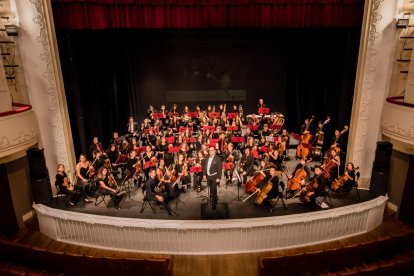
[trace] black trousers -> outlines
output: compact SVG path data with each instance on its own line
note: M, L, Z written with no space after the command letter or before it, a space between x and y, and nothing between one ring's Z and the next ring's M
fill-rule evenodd
M120 207L119 206L119 204L124 196L126 195L124 194L123 194L119 196L115 193L106 189L100 188L98 191L99 194L106 195L110 195L114 206L116 208Z
M212 202L213 207L215 207L217 204L217 184L216 179L219 179L217 175L213 175L215 176L207 176L207 184L210 188L210 194Z

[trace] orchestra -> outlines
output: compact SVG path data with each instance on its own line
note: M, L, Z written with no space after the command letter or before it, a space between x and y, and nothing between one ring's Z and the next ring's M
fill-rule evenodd
M256 199L256 205L264 205L269 211L273 210L270 200L280 195L279 191L282 172L286 175L286 188L283 194L285 198L300 197L301 202L315 204L318 192L333 185L342 176L344 180L339 187L335 187L331 191L348 190L353 187L356 167L349 162L341 175L346 143L343 134L349 129L346 125L342 131L336 129L331 145L324 143L324 128L331 118L319 120L315 132L313 124L315 117L305 118L297 134L284 128L285 118L283 114L273 111L265 104L263 99L258 99L257 114L244 115L243 106L235 104L228 108L224 103L217 106L208 105L204 110L199 104L193 108L186 104L180 110L176 103L169 109L164 103L157 111L152 104L147 109L144 120L140 123L134 121L134 117L130 116L124 133L113 132L110 146L106 151L98 137L94 137L88 153L91 161L88 161L85 154L80 155L79 162L76 166L76 186L80 192L71 199L73 203L78 200L75 196L86 198L85 194L92 196L96 190L110 194L114 199L114 206L119 209L119 202L116 198L116 190L110 187L108 180L110 175L120 188L129 186L137 188L147 186L156 201L164 205L181 193L194 191L197 195L203 191L202 182L205 178L210 189L210 204L215 207L217 203L217 192L221 179L225 180L227 186L237 181L239 187L245 186L249 179L266 177L258 182L257 190L260 195L264 188L268 189L266 195ZM70 192L70 188L63 186L61 166L56 177L63 190ZM286 161L298 162L292 173L287 171ZM296 144L296 159L289 158L289 150Z

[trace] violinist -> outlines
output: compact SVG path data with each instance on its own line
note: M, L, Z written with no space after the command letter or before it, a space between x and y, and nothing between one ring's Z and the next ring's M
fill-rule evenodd
M272 213L274 209L273 210L274 207L271 202L271 200L276 198L280 195L279 186L279 178L278 176L282 173L275 168L277 167L271 166L266 166L269 170L269 177L267 177L257 185L258 195L258 197L261 197L261 200L256 200L256 204L257 206L259 201L260 205L264 205L267 209L269 213ZM283 183L280 184L283 185L281 188L283 191L284 187ZM270 185L271 187L268 186Z
M94 151L93 154L94 162L93 160L92 165L93 167L95 172L98 172L100 168L102 168L104 165L104 158L101 152L97 151ZM91 177L95 176L93 175L95 174L91 175L89 176Z
M144 173L146 177L147 179L150 168L154 168L155 170L157 160L156 156L153 151L150 145L148 145L146 146L146 150L144 153L142 157L143 163Z
M151 128L148 131L147 141L146 139L147 145L149 145L153 151L154 149L155 151L157 140L157 138L155 134L154 135L154 130L155 129Z
M138 126L137 122L135 122L133 117L131 116L130 116L128 121L127 128L127 135L126 135L128 138L137 134L138 130Z
M270 147L270 151L268 153L268 159L269 163L272 163L278 169L282 168L281 167L281 163L279 157L279 153L277 147L277 145L273 145Z
M101 143L99 142L98 137L95 136L93 139L93 143L89 146L89 153L91 158L93 158L93 152L98 152L103 153L104 151L104 149Z
M168 204L167 199L167 194L164 192L156 192L155 189L158 185L159 180L158 180L156 176L156 172L154 168L151 168L149 172L149 176L146 182L145 183L145 188L146 196L149 200L158 202L159 203L163 206L165 210L167 210L169 215L174 216L178 215L176 213L172 211Z
M167 191L167 193L169 189L163 185L167 185L167 187L170 182L171 184L171 174L170 176L167 172L167 168L165 166L165 162L163 159L159 159L159 164L156 170L156 175L159 181L158 187L159 185L159 191Z
M223 161L224 161L226 165L225 167L224 174L228 183L230 183L237 178L233 178L233 174L235 167L235 163L240 160L238 153L234 150L234 146L232 142L227 144L227 149L223 157Z
M188 187L188 186L191 182L191 178L189 172L188 163L186 159L185 158L184 154L178 154L178 159L174 167L175 171L180 179L182 184L182 192L185 193Z
M119 156L119 152L116 147L116 145L112 143L110 146L109 152L108 150L107 152L107 156L109 159L112 167L117 165L115 164L117 161Z
M248 176L252 176L254 173L254 159L252 155L251 156L251 151L250 147L246 147L244 150L244 154L241 159L240 164L241 175L243 178L243 183L246 183L247 179Z
M131 139L131 143L129 145L129 149L127 150L132 151L136 151L138 152L140 147L139 146L138 142L136 137L134 137Z
M56 177L55 180L55 184L59 189L61 194L66 194L70 195L69 205L73 206L79 201L80 195L80 191L75 189L75 187L71 184L69 179L65 171L65 168L63 164L58 164Z
M87 159L85 154L81 154L79 158L79 162L76 166L76 173L77 181L76 185L79 190L82 189L82 194L89 193L87 194L92 194L93 192L92 186L90 180L91 177L95 172L93 167Z
M227 150L227 141L226 136L224 132L221 132L219 137L218 144L218 155L223 157Z
M98 173L98 177L96 183L96 185L98 189L98 193L104 195L110 195L111 197L114 208L119 209L120 209L119 205L122 199L126 194L127 193L118 193L118 191L110 186L110 181L114 181L114 178L110 179L110 174L106 168L101 168Z
M121 143L121 138L120 140L118 132L113 132L113 135L111 139L110 138L110 142L111 146L113 143L116 147L118 151L119 150Z

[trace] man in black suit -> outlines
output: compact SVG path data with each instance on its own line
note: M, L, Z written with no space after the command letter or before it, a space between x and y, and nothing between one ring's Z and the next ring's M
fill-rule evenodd
M221 158L216 155L216 151L214 147L210 147L209 150L209 156L205 161L203 165L203 170L204 178L207 178L207 184L209 185L213 209L216 209L217 201L217 185L219 185L221 179L222 173L222 163Z

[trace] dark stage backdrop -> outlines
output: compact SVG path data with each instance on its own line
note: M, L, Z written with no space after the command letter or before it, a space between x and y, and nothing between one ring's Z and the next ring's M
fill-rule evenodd
M335 29L307 29L181 30L117 30L87 31L61 30L57 31L59 50L76 154L84 153L96 134L107 148L113 130L125 134L128 117L132 115L140 122L143 118L146 110L151 103L158 109L164 102L169 109L175 101L181 109L187 103L192 110L197 103L203 105L225 103L229 106L243 104L246 114L254 113L257 100L262 97L271 110L283 113L286 118L286 125L289 131L298 132L303 119L315 115L317 120L323 120L330 115L332 119L326 134L329 141L334 128L342 129L350 120L360 34L358 28L339 28ZM182 98L169 98L181 90L190 95L181 102ZM219 97L210 101L202 100L207 90ZM231 101L234 89L243 96L239 100Z

